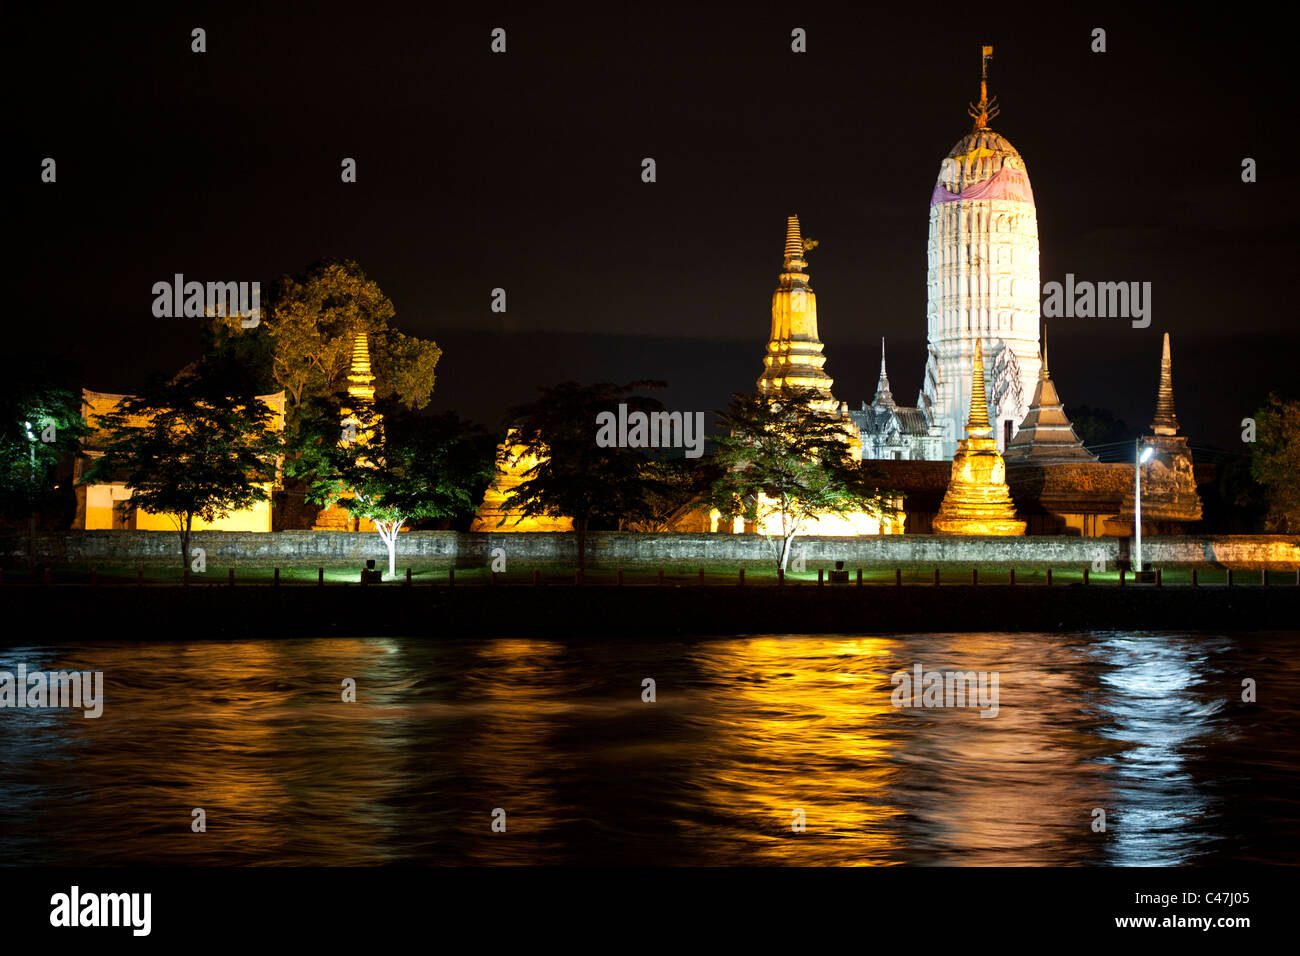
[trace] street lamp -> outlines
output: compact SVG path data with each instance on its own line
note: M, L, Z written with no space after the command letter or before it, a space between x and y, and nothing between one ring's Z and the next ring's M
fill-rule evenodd
M1154 446L1148 446L1143 449L1139 438L1135 442L1135 455L1136 459L1135 474L1135 500L1134 504L1135 524L1135 580L1140 580L1139 576L1143 571L1142 548L1141 515L1141 488L1140 483L1141 465L1147 462L1153 455L1155 450Z

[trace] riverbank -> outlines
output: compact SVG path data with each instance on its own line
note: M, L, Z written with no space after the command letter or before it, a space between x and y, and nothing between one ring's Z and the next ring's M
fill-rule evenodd
M0 644L56 643L86 639L142 640L382 636L449 637L660 640L755 633L924 633L928 632L1142 630L1243 631L1296 629L1300 624L1300 589L1292 580L1281 586L1133 585L1124 585L913 585L743 587L718 585L625 587L603 585L439 587L401 585L308 587L138 586L6 584L0 591L0 613L6 623Z

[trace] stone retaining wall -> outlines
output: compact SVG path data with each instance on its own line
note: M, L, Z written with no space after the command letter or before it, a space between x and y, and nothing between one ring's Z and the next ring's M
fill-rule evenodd
M1100 559L1110 568L1130 557L1132 538L1086 538L1065 536L977 537L911 534L854 538L814 537L796 539L796 552L811 566L827 566L840 559L850 568L861 565L961 565L998 563L1010 565L1093 564ZM191 547L204 549L208 567L358 567L371 557L382 567L387 561L387 551L376 533L289 531L268 533L195 532ZM587 542L588 563L592 567L681 565L740 566L772 563L773 546L757 535L591 532ZM504 549L508 564L573 565L577 554L573 533L471 533L420 531L399 536L397 566L467 567L489 563L496 548ZM1188 535L1144 537L1144 559L1156 566L1186 564L1292 569L1300 567L1300 535ZM69 531L37 535L37 561L48 566L166 565L179 560L179 535L169 531ZM0 536L0 560L9 565L24 564L29 553L26 535Z

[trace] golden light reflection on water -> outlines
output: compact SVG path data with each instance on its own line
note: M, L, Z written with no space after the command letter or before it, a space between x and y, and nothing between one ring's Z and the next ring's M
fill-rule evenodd
M1209 636L989 634L890 636L755 636L676 644L387 639L111 644L5 650L0 666L104 671L104 715L95 721L67 711L5 711L0 718L0 852L11 862L297 864L356 865L410 861L456 864L940 864L1185 863L1202 859L1209 841L1258 825L1232 788L1296 757L1295 735L1277 732L1246 745L1220 690L1258 666L1260 647ZM895 708L891 675L918 664L924 669L998 672L998 713L990 720L973 707ZM1286 663L1269 678L1281 698L1300 687L1296 666ZM1274 662L1300 658L1297 635L1282 635L1266 653ZM1252 748L1268 748L1273 764L1241 763ZM194 807L207 811L208 833L189 830ZM356 679L357 702L341 701L342 679ZM1108 812L1108 832L1091 830L1095 808ZM507 832L491 831L493 809L506 810ZM641 699L647 676L658 685L655 703ZM792 830L796 810L804 813L804 832Z

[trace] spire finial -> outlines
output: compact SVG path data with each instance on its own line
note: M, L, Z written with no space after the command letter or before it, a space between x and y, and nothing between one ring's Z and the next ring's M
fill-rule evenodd
M882 336L881 343L881 363L877 391L872 404L879 405L888 405L892 406L894 402L886 370L885 349L885 340Z
M991 426L989 421L984 376L982 345L982 340L977 338L975 347L970 410L966 430L968 434L987 433L991 432Z
M1048 366L1046 333L1047 331L1046 321L1044 320L1043 324L1041 354L1041 366L1039 380L1046 381L1050 378Z
M1179 429L1175 413L1172 382L1172 365L1169 333L1165 332L1163 340L1160 380L1157 401L1156 413L1152 423L1153 432L1157 435L1175 435Z
M987 128L988 121L997 116L1000 110L998 106L996 96L990 99L987 92L988 64L993 56L993 46L985 44L982 48L981 93L978 104L968 104L968 114L975 119L974 129L979 130Z
M785 271L802 271L806 264L804 257L805 244L801 234L800 222L797 215L790 215L787 221L787 235L784 249Z

